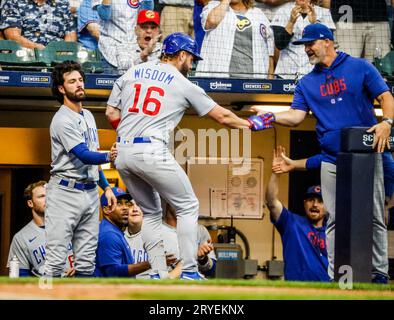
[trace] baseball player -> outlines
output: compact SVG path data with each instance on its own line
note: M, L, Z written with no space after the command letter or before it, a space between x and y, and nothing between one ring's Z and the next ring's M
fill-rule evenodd
M211 238L206 227L198 223L197 230L197 236L198 248L197 255L198 271L204 276L212 276L215 272L217 260ZM161 233L165 250L166 252L174 254L176 258L180 259L179 252L179 245L176 231L177 223L177 218L173 209L167 204L163 221Z
M144 63L131 68L121 77L115 83L107 105L106 115L111 124L117 131L117 147L119 155L115 165L133 198L137 200L144 214L144 222L142 228L142 236L152 269L152 277L163 278L168 276L163 244L160 238L161 217L162 213L160 195L174 208L178 217L177 231L180 247L180 255L184 261L182 277L200 279L197 270L196 254L197 250L197 223L199 204L188 178L167 147L170 133L180 121L185 111L192 106L199 116L207 116L220 123L232 128L247 129L254 124L240 118L230 111L218 105L199 87L190 82L185 76L191 70L193 61L202 59L197 52L197 45L193 39L183 33L172 33L163 42L161 61Z
M129 225L130 214L141 212L129 194L125 192L120 188L111 188L118 201L115 210L111 211L109 207L107 199L104 194L101 197L101 202L104 218L100 223L96 261L97 259L95 275L101 277L133 277L150 269L149 261L139 259L140 261L135 260L136 256L126 240L123 230ZM176 261L174 256L167 256L167 263L171 264Z
M302 38L298 40L293 44L303 44L311 64L315 65L314 69L299 81L296 88L291 108L287 111L274 114L270 113L251 117L260 119L262 125L257 128L271 128L273 122L289 126L295 126L302 122L307 113L311 110L317 119L316 129L323 157L321 164L321 174L322 196L329 215L326 229L329 266L329 275L332 279L334 275L335 213L336 185L336 156L340 149L340 134L342 128L354 126L370 126L369 132L373 132L375 136L373 147L377 149L374 186L373 238L372 281L379 283L387 283L388 279L387 236L387 230L384 220L384 193L382 159L381 154L388 143L394 116L394 100L386 83L374 66L365 60L352 57L342 52L337 52L334 48L334 38L330 29L325 25L316 23L308 25L304 30ZM383 120L378 124L374 114L374 98L380 103L383 111Z
M143 244L141 233L142 224L143 218L143 214L139 206L132 200L131 202L132 204L129 211L128 220L128 225L124 232L125 239L129 245L135 264L140 264L148 261L148 256ZM174 269L179 261L179 249L177 252L168 250L165 245L165 240L164 242L165 250L168 269L170 278L175 278L179 277L181 269L178 267L175 271ZM150 278L150 264L149 269L136 275L136 278L143 278L145 279Z
M63 104L53 117L50 127L52 162L51 177L47 187L47 199L45 215L46 236L47 240L46 247L45 276L60 276L67 256L67 250L66 243L72 242L74 252L76 276L89 276L93 274L95 267L95 253L97 244L99 217L97 182L104 191L112 211L116 205L116 199L103 173L98 165L112 161L116 158L117 153L115 149L105 153L96 152L99 146L98 134L94 118L90 111L82 108L82 101L85 97L84 84L84 75L79 64L69 61L56 65L52 74L52 91L55 97Z
M38 181L27 186L24 192L24 197L28 206L31 210L32 216L32 220L17 233L13 237L10 248L7 267L9 267L9 262L15 255L19 262L19 277L34 276L42 276L44 272L44 263L46 254L45 249L45 236L44 215L45 207L46 185L46 181ZM63 269L63 276L71 276L74 274L73 263L73 254L71 244L70 242L67 248L67 259Z

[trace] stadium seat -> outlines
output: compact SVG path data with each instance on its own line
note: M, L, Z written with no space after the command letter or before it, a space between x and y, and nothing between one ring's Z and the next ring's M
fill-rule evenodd
M19 65L23 66L28 65L33 65L37 63L35 53L33 49L25 48L21 46L16 42L11 40L0 40L0 65Z
M37 60L41 65L49 67L57 64L67 60L75 61L81 64L84 71L89 73L102 72L101 55L98 50L89 50L83 47L79 44L75 42L58 41L54 41L49 43L44 50L35 49Z
M74 42L58 41L54 41L49 43L43 50L35 49L37 61L39 61L42 65L49 66L62 62L67 60L78 61L77 54L79 49L79 45Z
M375 58L374 60L374 64L375 66L382 75L384 77L388 80L394 80L394 51L391 51L382 58Z
M86 73L102 73L103 71L102 62L102 56L99 50L90 50L83 48L81 48L81 49L78 54L79 54L79 62L81 63L83 71Z

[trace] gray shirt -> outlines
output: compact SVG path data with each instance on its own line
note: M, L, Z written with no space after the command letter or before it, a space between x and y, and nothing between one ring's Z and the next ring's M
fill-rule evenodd
M62 105L53 118L50 127L52 167L50 174L65 178L70 178L82 181L99 181L98 165L86 165L69 151L81 143L85 143L90 151L97 151L99 144L97 128L93 115L89 110L83 109L83 114L80 114L63 105Z
M45 229L38 226L32 219L27 225L14 235L10 248L8 259L7 267L9 267L9 262L15 255L19 262L19 268L22 269L29 270L34 275L39 276L43 275L45 258L46 254L45 249L46 238L45 237ZM66 264L64 270L65 271L73 266L73 254L71 244L69 244Z
M246 77L250 78L250 74L253 74L253 41L252 24L250 20L245 16L241 14L237 13L236 14L238 21L236 28L234 39L234 43L230 62L229 71L231 77L240 77L244 78Z
M121 77L115 83L107 104L121 110L121 121L117 129L118 136L125 138L140 136L146 136L155 137L164 141L168 142L170 134L180 121L185 111L192 105L200 117L206 114L217 104L205 93L204 90L191 82L185 77L171 64L158 62L146 62L130 69Z

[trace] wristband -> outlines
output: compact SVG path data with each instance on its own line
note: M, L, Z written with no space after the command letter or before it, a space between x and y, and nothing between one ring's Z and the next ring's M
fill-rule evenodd
M384 117L382 119L382 123L383 121L388 123L389 124L391 125L389 126L393 126L393 119L392 118Z
M112 127L116 130L121 120L119 117L118 119L112 120L109 121Z

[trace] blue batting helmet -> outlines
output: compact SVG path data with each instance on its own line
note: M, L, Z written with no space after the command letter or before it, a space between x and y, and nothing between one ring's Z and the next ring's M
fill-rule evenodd
M199 54L197 44L194 39L187 35L183 33L177 32L178 33L173 33L169 35L164 39L162 48L161 52L165 54L175 54L180 51L183 50L188 52L194 56L195 60L202 60L202 58Z

